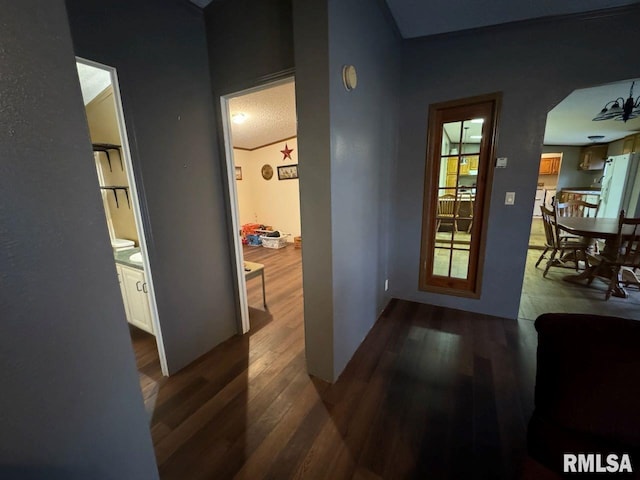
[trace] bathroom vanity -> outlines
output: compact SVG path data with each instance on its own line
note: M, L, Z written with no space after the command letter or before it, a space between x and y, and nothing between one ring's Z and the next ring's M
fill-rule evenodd
M125 308L126 316L129 323L149 333L154 334L153 325L151 318L150 306L147 283L139 247L126 250L114 252L119 282Z

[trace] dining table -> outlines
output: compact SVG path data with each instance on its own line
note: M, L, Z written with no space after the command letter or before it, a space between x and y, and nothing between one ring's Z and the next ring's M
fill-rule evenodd
M619 227L619 218L567 217L556 217L557 225L559 229L570 234L595 240L600 239L605 241L604 247L598 257L611 258L617 258L616 243ZM590 255L593 262L583 271L578 274L564 276L563 280L574 283L582 283L585 279L590 283L596 276L610 281L612 274L611 269L597 257ZM612 295L621 298L627 298L628 294L622 284L628 283L638 283L639 279L634 272L623 267L618 275L618 281L613 290ZM623 229L621 236L632 235L633 231L632 227L628 225L628 229Z

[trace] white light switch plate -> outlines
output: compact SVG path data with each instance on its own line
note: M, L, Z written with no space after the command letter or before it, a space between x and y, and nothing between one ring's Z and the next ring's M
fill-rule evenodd
M496 160L496 165L495 163L496 168L506 168L507 166L507 157L498 157Z
M505 205L514 205L515 203L515 192L506 192L505 199Z

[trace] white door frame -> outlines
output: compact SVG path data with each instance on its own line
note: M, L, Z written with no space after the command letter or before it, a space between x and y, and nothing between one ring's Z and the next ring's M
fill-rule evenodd
M158 313L150 263L149 261L145 231L141 213L139 200L131 157L118 80L116 68L76 56L76 62L109 72L114 95L115 108L119 132L122 143L121 151L129 184L131 205L139 238L139 245L141 250L144 270L148 288L148 295L152 322L155 335L162 374L169 377L167 363Z
M240 226L238 199L235 175L235 165L229 113L229 99L263 90L294 81L295 76L291 75L278 80L226 95L220 97L225 153L228 186L233 234L233 240L236 264L236 276L238 285L241 319L240 331L243 335L250 330L249 311L244 266L243 246L239 236Z

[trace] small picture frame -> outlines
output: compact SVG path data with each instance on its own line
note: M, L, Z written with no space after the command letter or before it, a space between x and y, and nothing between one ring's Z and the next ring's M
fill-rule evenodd
M278 179L281 180L298 179L298 167L297 163L292 165L278 166Z
M242 170L240 166L236 166L235 169L235 179L238 180L242 180Z

